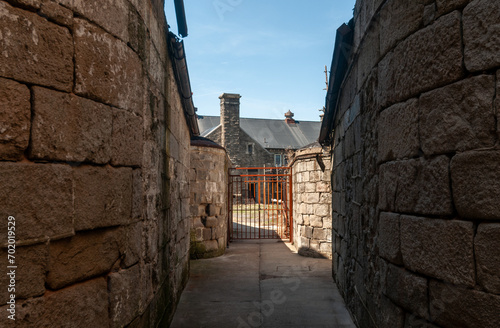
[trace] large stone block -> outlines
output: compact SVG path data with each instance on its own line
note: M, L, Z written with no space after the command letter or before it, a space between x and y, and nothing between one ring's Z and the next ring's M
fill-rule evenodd
M469 289L465 289L448 284L435 281L431 281L429 285L430 307L430 313L432 321L444 327L500 327L500 296Z
M74 194L75 214L75 230L84 230L112 226L123 225L129 223L131 218L132 194L132 169L128 168L94 167L84 166L74 168L74 176L75 190Z
M436 0L436 8L439 15L441 15L463 7L468 3L472 1L473 0Z
M449 160L446 156L442 156L428 160L422 158L396 162L390 162L380 166L379 197L379 205L381 210L408 213L415 213L427 215L451 215L453 212L451 200L449 173Z
M75 19L75 57L76 75L75 92L79 95L95 99L114 106L142 115L143 107L142 65L137 55L123 42L114 38L102 30L81 19Z
M126 233L123 246L124 250L124 256L123 263L126 267L130 267L140 261L143 256L143 222L138 222L133 224L132 224L125 228Z
M451 164L451 176L454 202L459 216L472 219L500 219L500 208L498 200L500 199L500 151L481 151L479 152L468 152L459 154L453 157Z
M128 325L139 314L141 302L141 286L140 282L142 281L140 266L135 264L132 268L113 273L109 277L108 283L110 306L111 327L123 327Z
M383 55L398 42L404 39L419 28L421 23L424 10L424 0L410 0L408 1L392 0L386 3L382 8L380 12L380 51Z
M431 25L415 33L397 45L395 49L386 55L379 64L379 86L378 90L380 102L383 107L405 100L420 93L446 84L458 80L462 75L461 17L459 12L454 12L440 18Z
M48 286L52 289L59 289L70 284L104 274L108 272L118 259L122 250L122 246L123 242L122 238L123 230L117 228L104 231L103 230L80 233L70 238L64 239L50 243L50 259L47 280Z
M30 101L30 91L26 86L10 80L0 78L0 159L7 160L17 160L23 157L24 152L28 146L30 135L31 118Z
M132 113L118 109L113 109L113 127L111 149L111 163L115 165L140 166L142 164L143 146L143 131L142 118Z
M400 221L401 245L401 249L404 265L411 270L425 274L451 283L474 286L475 280L474 247L473 243L474 235L474 227L472 222L453 220L430 219L407 216L401 216Z
M57 164L41 164L13 163L1 162L0 167L0 187L1 191L0 196L0 217L5 218L12 215L16 220L16 238L18 242L23 240L40 239L45 240L49 238L56 239L69 236L74 234L73 223L74 212L73 207L73 182L71 176L71 170L69 166ZM0 244L6 243L8 234L0 234Z
M500 26L497 17L500 17L500 3L497 1L481 0L474 0L463 10L463 32L465 65L468 70L473 71L480 71L495 67L500 65Z
M398 159L415 157L418 153L420 147L419 142L418 99L412 99L404 103L400 103L392 106L381 113L378 128L378 161L384 161Z
M49 260L48 255L48 248L46 244L38 244L38 245L22 247L16 247L14 257L15 263L8 264L17 266L15 280L15 294L17 299L23 299L43 295L45 292L45 277ZM6 272L0 276L0 285L5 286L0 292L2 299L1 304L5 304L9 297L8 287L10 283L10 278L7 274L10 269L6 267ZM7 249L1 249L0 254L2 261L2 266L7 263Z
M105 1L93 0L57 0L58 2L74 11L80 16L82 16L102 27L109 32L121 39L125 42L129 42L129 27L128 29L129 17L132 15L130 6L128 4L125 0L109 0Z
M34 13L12 7L5 2L0 2L0 9L0 47L1 51L0 60L0 76L11 78L25 82L47 86L66 91L71 91L73 84L73 44L71 35L68 29L52 23Z
M78 162L92 162L100 164L108 163L110 156L110 148L112 128L112 117L111 108L96 102L69 94L38 87L33 87L34 99L33 118L31 138L30 157L37 159Z
M496 223L497 224L480 224L477 230L474 247L475 248L477 275L478 283L484 287L488 291L496 294L500 294L500 224Z
M16 319L16 327L26 328L37 327L43 328L58 327L88 327L105 328L109 327L108 310L108 294L106 280L103 278L96 278L96 279L72 286L52 293L48 293L42 297L29 299L21 302L17 308Z
M400 306L423 317L428 317L428 300L427 279L414 274L402 268L389 264L386 279L386 287L385 294L393 301Z
M402 264L401 252L400 247L400 215L392 213L382 212L380 216L378 231L378 242L379 252L380 256L393 263L398 264Z
M420 99L420 138L422 145L422 150L428 155L448 153L478 148L491 147L495 142L496 131L495 116L493 109L493 100L495 92L495 77L483 75L477 77L473 77L433 91L423 94Z
M49 20L52 20L59 24L64 26L71 27L73 22L73 12L69 9L53 1L41 1L40 8L39 12L41 16L49 18ZM35 0L38 1L40 0Z

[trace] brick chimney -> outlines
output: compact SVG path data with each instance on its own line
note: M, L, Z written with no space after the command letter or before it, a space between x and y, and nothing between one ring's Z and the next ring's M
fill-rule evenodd
M286 123L290 124L294 124L296 123L294 119L293 118L294 114L290 110L285 114L286 120L285 118Z
M221 136L221 145L227 149L237 149L240 143L240 121L239 112L240 100L241 96L238 94L223 93L219 98L220 100L220 108Z

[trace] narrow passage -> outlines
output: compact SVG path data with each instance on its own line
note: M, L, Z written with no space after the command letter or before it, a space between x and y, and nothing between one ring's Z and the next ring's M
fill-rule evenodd
M171 328L188 327L232 327L237 328L260 327L355 327L336 286L333 282L331 270L332 260L302 257L288 247L286 243L274 240L264 241L240 241L231 243L230 247L223 256L217 258L192 261L190 279L183 293L172 323Z

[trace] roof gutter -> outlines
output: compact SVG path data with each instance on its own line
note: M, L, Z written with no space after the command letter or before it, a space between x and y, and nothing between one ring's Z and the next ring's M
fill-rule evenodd
M338 102L342 84L348 69L348 63L351 53L353 42L353 21L352 18L348 25L342 24L337 30L336 35L335 46L331 65L331 69L329 81L329 85L326 98L325 113L320 130L320 135L318 140L321 145L325 145L331 143L333 126L338 110Z
M182 40L178 39L176 35L169 31L169 48L173 56L173 65L175 77L179 87L179 91L183 108L185 118L189 127L191 136L197 136L200 134L196 114L196 110L193 103L192 94L184 47Z

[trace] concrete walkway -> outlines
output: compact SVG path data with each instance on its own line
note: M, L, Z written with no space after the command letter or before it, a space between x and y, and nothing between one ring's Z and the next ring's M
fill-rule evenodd
M231 243L225 255L212 259L191 261L191 270L190 279L183 293L172 323L171 328L224 327L244 328L253 327L311 327L355 327L335 284L332 279L331 260L302 257L292 250L293 247L283 242L274 240L272 241L240 241Z

